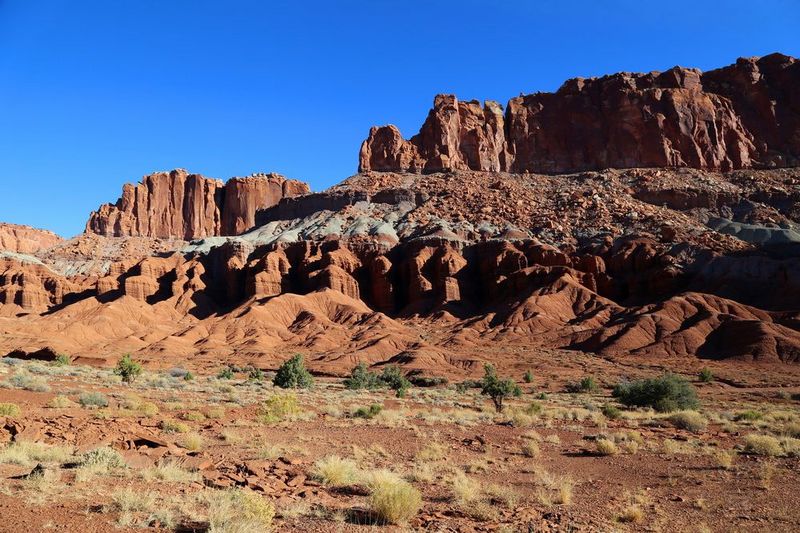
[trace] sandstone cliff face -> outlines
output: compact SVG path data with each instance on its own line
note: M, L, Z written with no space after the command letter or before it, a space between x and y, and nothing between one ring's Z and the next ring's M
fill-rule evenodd
M256 210L274 205L282 198L307 193L309 188L303 183L274 174L231 179L226 185L220 180L208 178L179 169L168 172L160 172L144 177L138 185L126 184L123 188L123 194L116 204L105 204L92 213L86 227L87 232L116 237L135 236L190 240L203 237L240 234L254 226Z
M33 228L28 226L4 223L0 223L0 251L8 251L16 253L29 254L48 248L57 244L61 243L63 239L50 231Z
M394 126L373 127L360 152L359 170L429 172L445 170L466 170L555 173L607 168L652 167L687 167L718 170L795 165L800 161L800 110L797 87L800 83L800 61L775 53L760 59L740 59L735 65L701 74L699 70L676 67L663 73L638 74L622 73L600 78L568 80L556 93L537 93L510 99L504 117L500 106L493 102L460 102L453 96L439 95L419 134L406 141Z

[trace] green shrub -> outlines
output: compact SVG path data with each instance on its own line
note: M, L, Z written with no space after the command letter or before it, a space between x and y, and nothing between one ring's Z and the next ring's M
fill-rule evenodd
M703 368L699 373L699 377L700 381L705 383L709 383L713 382L714 378L713 374L711 370L707 368Z
M292 393L275 394L266 399L259 411L259 418L262 422L269 423L274 423L286 420L295 415L300 413L301 410L298 404L296 396Z
M282 364L278 370L273 380L274 385L281 388L310 388L313 384L313 378L306 368L305 368L302 355L298 354Z
M536 415L540 413L542 409L542 405L536 402L530 402L530 403L524 410L525 414L530 415Z
M523 377L523 381L527 384L533 383L534 379L534 378L533 374L531 370L527 370L524 375Z
M406 375L406 377L413 386L418 387L434 387L448 384L448 379L441 376L423 376L420 370L414 370Z
M482 388L482 382L479 380L464 380L464 381L456 384L455 387L457 392L464 393L468 391L466 390L473 389L477 389Z
M571 383L567 384L566 388L567 392L572 393L591 393L596 392L600 389L595 380L593 376L587 376L580 381L576 383Z
M383 405L377 404L372 404L368 407L360 407L353 412L353 417L358 418L371 419L377 415L383 410Z
M482 380L481 394L489 396L493 402L496 410L499 414L503 409L503 403L506 398L511 396L520 397L522 392L520 388L514 381L509 378L499 378L494 366L487 363L484 367L485 374Z
M264 380L264 373L260 368L251 367L248 372L248 381L255 382L260 382Z
M20 415L21 409L16 404L12 403L0 403L0 416L15 417Z
M618 384L613 391L613 396L626 406L651 407L660 412L669 412L684 409L696 409L699 405L695 389L688 381L681 377L673 374L666 374L660 377Z
M397 398L403 398L411 384L398 367L394 365L389 365L384 368L379 378L386 386L395 391Z
M84 392L79 397L79 402L81 406L86 407L108 407L108 400L105 395L99 392Z
M344 385L346 389L353 390L367 389L370 390L385 386L377 374L368 371L367 365L360 361L351 371L350 376L343 381Z
M612 405L608 404L604 404L601 409L602 414L607 418L611 420L616 420L620 418L622 414L620 409Z
M64 354L59 354L53 362L55 366L66 366L71 364L71 359L68 355Z
M218 373L217 378L220 379L233 379L235 375L234 371L231 366L227 366L224 368Z
M183 377L184 381L190 381L194 380L194 375L190 372L186 372L186 373Z
M142 373L142 366L140 363L133 360L130 354L125 354L119 361L114 371L115 374L120 376L125 383L133 383L137 377Z
M763 413L753 410L748 410L739 413L735 415L734 420L737 421L755 421L759 420L763 417Z

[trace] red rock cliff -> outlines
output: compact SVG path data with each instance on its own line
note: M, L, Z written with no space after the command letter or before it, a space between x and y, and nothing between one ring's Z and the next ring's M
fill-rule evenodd
M122 196L115 204L105 204L92 213L86 227L86 231L106 236L142 236L164 238L172 237L187 240L211 236L240 234L254 226L255 210L273 206L282 198L308 193L308 186L301 182L287 179L277 174L257 175L245 178L233 178L226 184L220 180L208 178L179 169L173 171L155 173L144 177L138 185L125 184Z
M510 99L504 114L498 103L459 102L455 96L439 95L419 133L407 141L394 126L373 127L360 152L359 170L431 172L445 170L468 170L553 173L609 168L648 167L687 167L722 170L756 167L795 166L800 160L800 61L775 53L762 58L740 59L735 65L705 73L698 70L677 67L662 73L637 74L621 73L599 78L568 80L556 93L537 93Z
M0 223L0 251L8 251L18 253L30 254L55 245L62 242L62 238L52 232L22 225Z

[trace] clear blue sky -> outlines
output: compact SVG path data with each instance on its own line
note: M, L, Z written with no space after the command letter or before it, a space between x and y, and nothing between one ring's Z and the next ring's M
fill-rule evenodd
M667 1L421 1L344 0L279 2L231 0L0 0L0 220L48 228L68 237L81 231L90 211L103 202L116 200L124 182L136 181L146 173L178 167L222 179L259 171L274 171L309 182L318 191L356 172L358 148L372 124L395 123L407 137L417 132L436 93L451 92L464 99L494 99L503 103L520 92L553 91L568 77L600 75L622 70L639 71L661 70L678 64L708 69L732 63L738 56L763 55L775 51L800 56L800 3L796 0Z

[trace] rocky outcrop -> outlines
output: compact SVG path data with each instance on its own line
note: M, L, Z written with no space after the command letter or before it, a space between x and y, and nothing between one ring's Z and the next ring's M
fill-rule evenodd
M536 93L510 99L504 114L497 103L460 102L452 95L439 95L419 133L406 142L395 126L374 127L361 148L359 170L427 172L461 170L555 173L608 168L652 167L685 167L720 170L797 165L800 160L800 110L797 88L800 84L800 61L775 53L762 58L740 59L735 65L705 73L698 70L677 67L662 73L635 74L621 73L599 78L568 80L556 93Z
M61 243L63 239L50 231L33 228L29 226L3 223L0 223L0 251L7 251L16 253L29 254L48 248Z
M180 169L167 172L161 172L145 176L138 185L125 184L122 196L115 204L105 204L92 213L86 227L86 231L106 236L136 236L190 240L205 237L223 235L236 235L254 227L256 211L276 204L280 199L310 192L306 184L293 180L288 180L278 174L256 175L245 178L233 178L226 184L220 180L208 178Z

